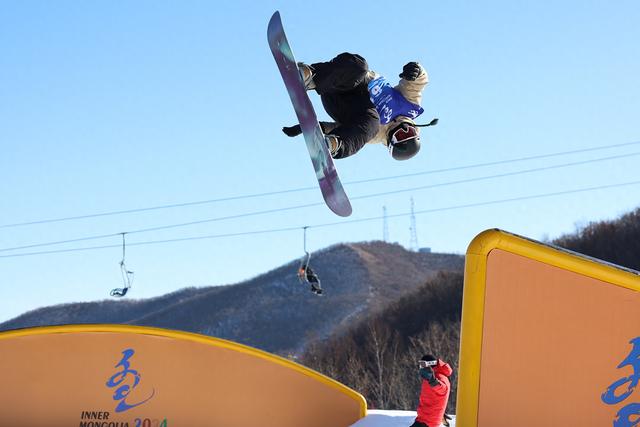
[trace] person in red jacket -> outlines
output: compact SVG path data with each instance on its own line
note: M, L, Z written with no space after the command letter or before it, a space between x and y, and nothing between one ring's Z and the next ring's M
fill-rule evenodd
M424 355L419 362L420 375L422 379L421 391L416 420L411 427L439 427L443 424L448 425L447 417L445 419L445 413L450 393L450 382L448 377L453 373L452 369L450 365L431 355Z

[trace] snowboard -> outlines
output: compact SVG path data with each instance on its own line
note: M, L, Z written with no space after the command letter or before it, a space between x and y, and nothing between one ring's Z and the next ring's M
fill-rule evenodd
M268 27L268 40L270 48L280 72L296 113L325 203L337 215L345 217L352 213L352 207L340 181L332 158L325 142L323 133L319 124L315 111L307 94L294 57L283 28L279 12L277 10L271 18Z

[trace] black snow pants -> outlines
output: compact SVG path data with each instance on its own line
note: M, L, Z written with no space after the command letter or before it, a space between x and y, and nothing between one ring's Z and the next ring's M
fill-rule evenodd
M378 132L380 125L379 115L370 99L367 87L368 65L365 59L358 54L342 53L330 61L311 64L314 71L314 82L326 112L336 123L321 122L324 133L338 136L343 144L333 158L342 158L351 156L361 149L367 142L373 139Z

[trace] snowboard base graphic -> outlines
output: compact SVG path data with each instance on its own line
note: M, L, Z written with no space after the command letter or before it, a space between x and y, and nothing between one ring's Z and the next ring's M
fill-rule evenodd
M278 67L298 118L306 144L324 200L329 208L338 215L345 217L352 213L352 207L340 181L332 158L326 145L324 135L319 124L315 111L307 94L294 57L284 31L279 12L276 11L271 18L268 27L268 39L270 48Z

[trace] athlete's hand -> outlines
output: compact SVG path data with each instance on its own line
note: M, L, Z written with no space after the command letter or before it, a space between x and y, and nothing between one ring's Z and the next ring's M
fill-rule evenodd
M286 135L290 137L294 137L300 135L302 132L300 125L299 124L294 126L288 127L283 127L282 130Z
M417 79L422 72L422 68L420 64L416 62L408 62L403 68L403 70L399 77L409 81L413 81Z

